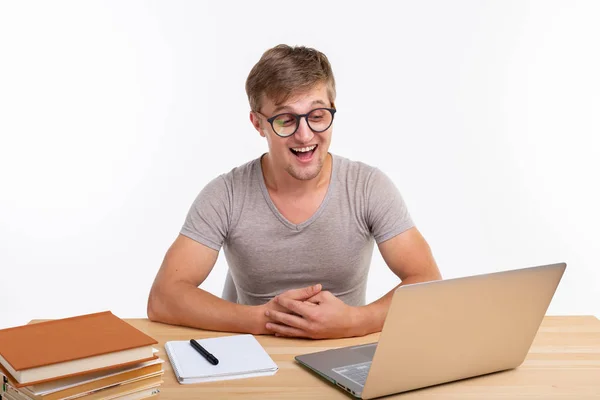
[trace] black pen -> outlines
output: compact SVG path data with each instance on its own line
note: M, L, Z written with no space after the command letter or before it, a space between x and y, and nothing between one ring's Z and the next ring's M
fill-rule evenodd
M213 365L217 365L219 362L217 358L215 357L210 353L195 340L191 338L190 343L194 349L200 353L205 359Z

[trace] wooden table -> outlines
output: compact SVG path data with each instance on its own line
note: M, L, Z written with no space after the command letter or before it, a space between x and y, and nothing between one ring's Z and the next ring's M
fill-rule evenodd
M385 399L568 399L600 399L600 321L592 316L568 316L562 317L545 317L524 363L517 369L386 397ZM333 348L377 341L379 333L358 338L327 340L306 340L277 338L273 336L257 336L258 340L280 368L274 376L187 385L178 384L164 350L164 343L169 340L183 340L220 336L224 333L199 330L156 323L144 319L126 319L126 321L159 341L159 356L164 359L164 382L161 386L160 399L229 399L233 398L264 399L350 399L351 397L297 364L293 359L296 355Z

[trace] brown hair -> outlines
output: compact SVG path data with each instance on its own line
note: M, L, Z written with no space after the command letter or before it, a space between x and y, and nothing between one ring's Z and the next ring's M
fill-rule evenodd
M246 83L246 90L252 111L258 111L262 105L263 95L272 100L278 105L284 103L293 95L303 91L309 90L318 84L323 83L327 84L327 91L332 105L335 100L336 93L334 76L329 61L325 55L315 49L302 46L292 47L284 44L280 44L266 51L258 62L252 69L248 76Z

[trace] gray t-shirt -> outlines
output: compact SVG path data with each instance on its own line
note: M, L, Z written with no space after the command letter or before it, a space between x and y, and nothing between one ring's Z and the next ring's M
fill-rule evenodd
M317 211L307 220L299 224L290 223L277 209L269 195L264 181L260 159L256 159L214 179L204 187L192 205L180 233L217 251L223 248L237 294L237 303L255 305L263 304L284 291L318 283L347 304L353 306L364 305L368 272L372 256L374 242L381 243L415 226L401 195L391 180L376 168L332 154L333 163L330 183L324 199Z

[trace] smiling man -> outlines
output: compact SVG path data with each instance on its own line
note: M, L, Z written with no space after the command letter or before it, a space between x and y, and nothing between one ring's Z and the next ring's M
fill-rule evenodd
M179 235L167 253L150 292L148 303L148 315L151 320L212 330L299 337L324 338L359 336L381 330L395 288L374 303L365 304L366 283L375 242L388 266L404 284L442 279L428 245L413 223L401 195L391 180L376 168L329 153L335 112L335 82L331 67L325 55L315 49L280 45L265 52L249 74L246 84L252 125L268 143L267 153L216 178L203 188L193 204ZM221 247L230 267L223 298L217 297L199 288L214 266Z

